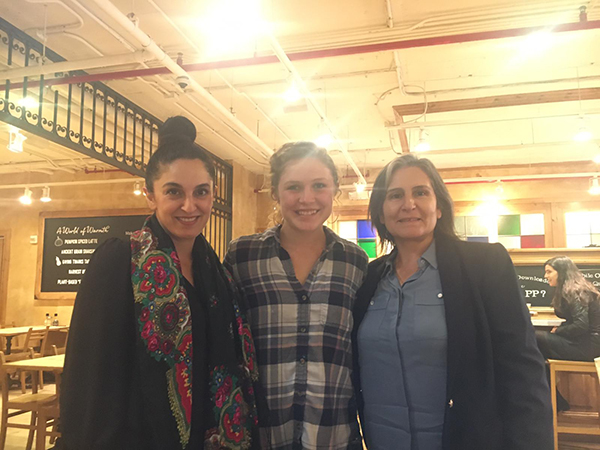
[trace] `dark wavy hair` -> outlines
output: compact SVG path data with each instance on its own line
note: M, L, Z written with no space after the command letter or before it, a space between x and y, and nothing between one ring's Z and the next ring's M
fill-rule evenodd
M560 305L561 298L563 298L569 303L579 300L585 305L594 300L599 298L600 294L596 288L588 281L585 278L582 273L572 260L566 256L560 255L552 258L545 262L543 266L549 265L558 273L557 284L552 301L552 306L556 308Z
M150 158L146 167L146 172L145 179L146 189L150 192L154 192L154 181L160 177L162 172L163 168L180 159L193 160L200 160L204 165L209 175L214 183L216 170L211 156L207 150L193 142L196 135L196 130L194 125L187 119L182 116L177 116L167 120L166 125L170 120L177 119L168 126L159 128L159 145L157 149ZM193 130L188 127L190 124ZM183 124L182 128L179 127Z
M390 181L397 170L408 167L416 167L423 171L429 179L436 197L437 207L443 215L438 219L433 235L453 239L458 239L454 226L454 211L452 199L439 173L431 161L425 158L418 158L411 154L405 154L394 159L383 168L375 180L368 208L370 220L380 236L382 249L388 243L395 245L394 239L385 226L382 219L383 207Z

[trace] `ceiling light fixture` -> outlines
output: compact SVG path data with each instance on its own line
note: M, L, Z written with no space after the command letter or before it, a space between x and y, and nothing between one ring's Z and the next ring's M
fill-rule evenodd
M40 197L40 201L46 203L51 201L52 200L50 196L50 188L49 186L45 186L42 190L42 196Z
M140 196L142 193L141 185L140 181L135 181L134 183L133 194L137 196Z
M575 141L580 142L587 142L591 140L592 138L592 134L585 122L584 116L580 116L579 129L578 131L573 138Z
M413 150L417 152L423 152L428 151L432 148L429 142L429 135L427 131L424 127L421 127L419 131L419 141L417 145L415 146Z
M582 106L581 93L579 74L579 70L577 67L577 85L579 105L580 114L579 121L579 129L573 138L576 142L587 142L592 139L592 134L588 127L587 127Z
M27 187L26 186L24 193L19 199L20 202L25 205L31 205L32 201L32 191Z
M362 183L358 182L355 182L354 185L355 189L357 193L361 193L365 191L366 185Z
M326 149L332 144L334 140L331 134L323 134L313 141L319 147Z
M283 98L286 102L291 103L295 103L301 100L303 97L295 81L292 81L289 88L283 93Z
M7 147L11 152L18 153L23 153L23 142L28 138L19 132L21 130L15 127L9 127L9 143Z
M496 186L495 191L497 195L502 195L504 192L502 180L498 180L496 183Z
M27 96L26 96L17 101L18 106L20 106L26 109L31 108L35 108L39 107L39 103L34 98Z
M590 195L600 195L600 181L598 177L599 176L595 176L589 179L589 189L588 191Z

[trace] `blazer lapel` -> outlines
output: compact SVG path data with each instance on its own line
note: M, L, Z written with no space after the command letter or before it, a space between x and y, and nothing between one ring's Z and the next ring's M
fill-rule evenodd
M462 354L462 344L467 338L465 332L469 327L464 326L465 322L469 316L468 298L470 294L467 286L463 263L457 247L454 242L441 238L436 238L436 249L438 265L444 299L447 330L448 335L447 346L447 392L451 394L454 381L461 366Z

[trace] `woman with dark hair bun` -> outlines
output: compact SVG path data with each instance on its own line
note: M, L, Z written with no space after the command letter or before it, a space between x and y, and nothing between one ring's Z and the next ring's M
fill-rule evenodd
M522 298L510 257L502 245L459 241L454 231L453 201L441 177L431 161L408 154L395 159L382 169L374 184L369 206L371 220L383 242L393 245L393 252L370 263L366 281L358 292L354 314L354 377L363 434L369 450L407 449L412 450L548 450L553 448L552 418L548 386L545 380L543 360L535 343L534 332L526 306Z
M544 263L544 275L550 286L555 288L552 305L557 316L566 320L560 326L553 328L550 332L544 331L536 331L537 342L543 356L548 359L557 359L587 361L591 361L596 357L600 356L600 321L599 292L591 283L587 281L572 260L565 256L555 256Z
M154 213L129 240L111 239L99 246L91 259L75 301L66 356L61 396L62 449L127 450L137 449L160 450L259 449L253 382L258 381L252 336L239 305L237 293L216 254L201 233L211 215L215 186L215 169L208 153L192 142L190 133L161 135L161 144L148 161L144 191L150 208Z

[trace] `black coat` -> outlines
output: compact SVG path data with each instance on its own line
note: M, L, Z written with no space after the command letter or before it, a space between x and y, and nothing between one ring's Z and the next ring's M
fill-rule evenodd
M544 361L538 349L528 311L521 295L513 265L503 246L459 241L436 237L436 253L444 298L448 338L447 357L447 402L443 435L443 450L553 450L552 414L549 389L544 370ZM356 339L358 329L379 282L389 254L370 263L366 281L359 291L354 313L354 375L359 413L364 420Z

